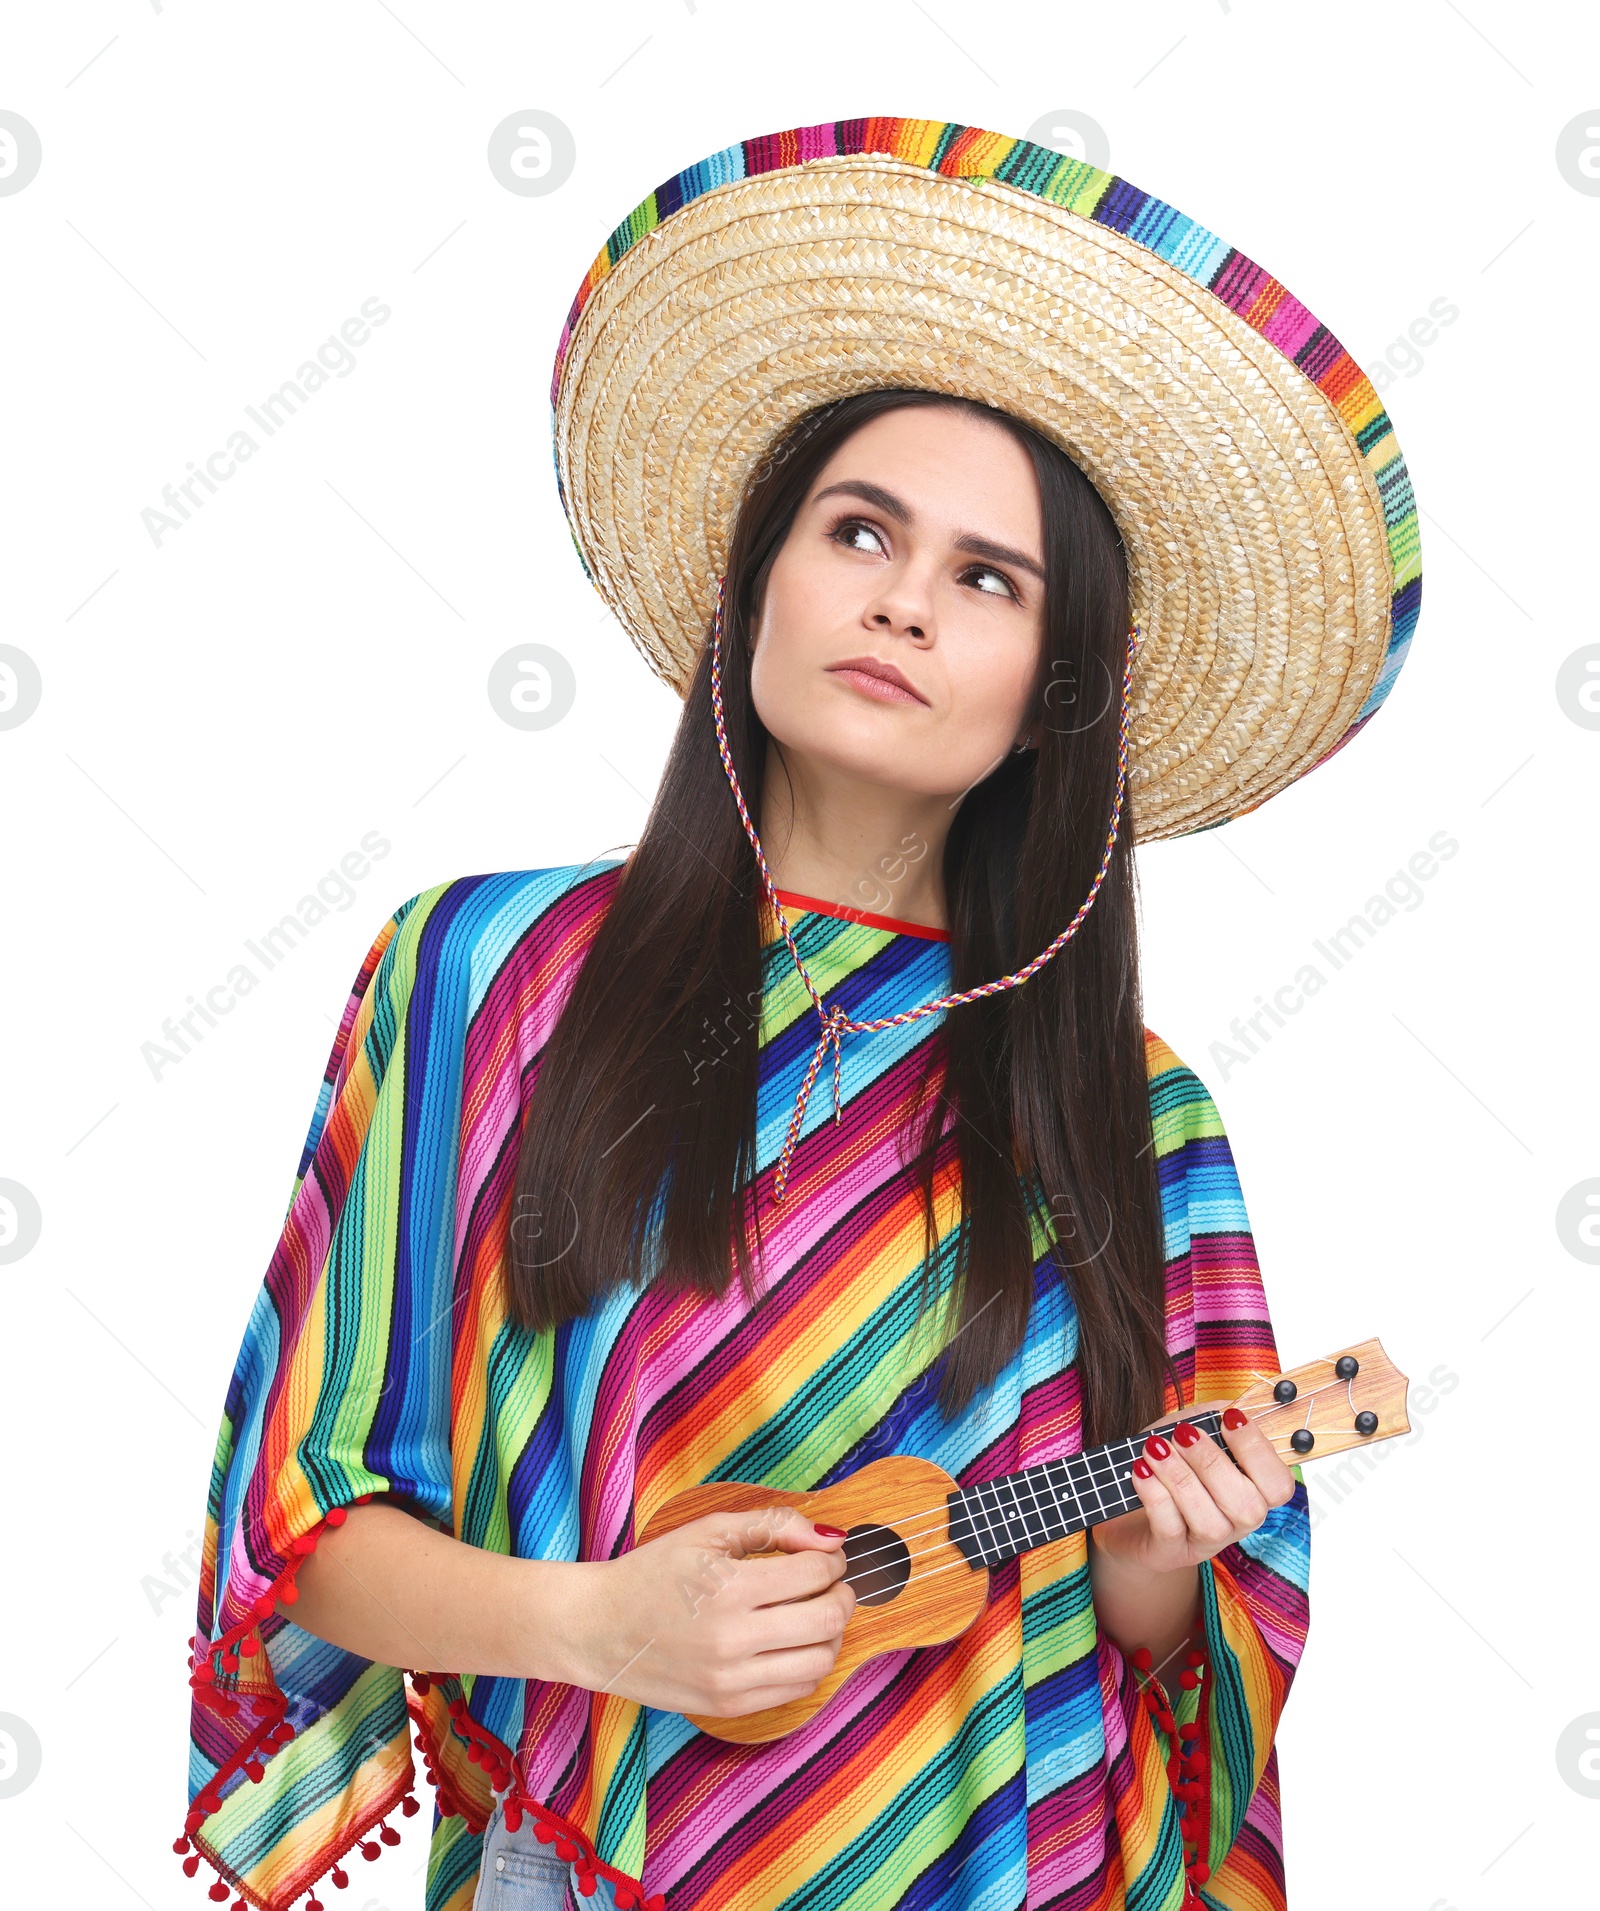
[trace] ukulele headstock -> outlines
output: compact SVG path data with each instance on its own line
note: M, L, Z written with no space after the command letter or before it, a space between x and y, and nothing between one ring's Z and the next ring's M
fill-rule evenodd
M1290 1463L1359 1447L1409 1431L1406 1399L1408 1382L1388 1358L1376 1337L1323 1358L1255 1382L1234 1401L1262 1426L1277 1451Z

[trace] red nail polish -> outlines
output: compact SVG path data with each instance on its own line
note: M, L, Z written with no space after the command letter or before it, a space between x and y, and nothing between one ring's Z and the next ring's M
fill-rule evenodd
M1191 1423L1185 1421L1179 1423L1175 1429L1174 1437L1180 1446L1186 1448L1191 1447L1204 1437Z
M842 1538L846 1537L846 1531L831 1525L814 1522L814 1531L823 1537Z
M1170 1455L1170 1447L1159 1435L1151 1434L1146 1440L1143 1453L1151 1459L1164 1459Z
M1131 1471L1138 1477L1142 1479L1153 1477L1154 1470L1142 1456L1134 1460Z
M1228 1406L1222 1417L1222 1423L1225 1428L1235 1430L1249 1423L1248 1417L1242 1410L1235 1406Z

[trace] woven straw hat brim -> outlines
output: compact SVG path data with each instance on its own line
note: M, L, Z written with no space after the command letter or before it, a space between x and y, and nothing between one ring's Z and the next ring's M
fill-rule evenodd
M1134 683L1130 802L1143 841L1212 826L1255 807L1346 742L1387 693L1415 615L1414 509L1388 422L1359 434L1327 388L1327 362L1303 366L1192 272L1120 230L1001 178L943 173L892 152L832 152L706 186L629 241L585 287L563 345L553 396L557 474L575 541L590 577L656 670L682 694L705 639L740 493L777 438L805 411L844 394L893 384L938 389L1003 407L1061 444L1097 485L1124 535L1142 639ZM1397 472L1410 520L1403 577L1394 540ZM1087 687L1078 721L1116 703L1111 681ZM1340 361L1349 357L1304 313Z

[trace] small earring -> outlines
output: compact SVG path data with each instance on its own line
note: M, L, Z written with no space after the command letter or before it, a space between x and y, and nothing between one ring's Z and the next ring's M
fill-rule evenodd
M1021 738L1013 747L1013 754L1022 754L1034 746L1031 733Z

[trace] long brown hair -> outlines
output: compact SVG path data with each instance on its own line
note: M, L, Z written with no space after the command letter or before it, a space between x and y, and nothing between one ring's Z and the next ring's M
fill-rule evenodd
M709 643L703 646L656 798L541 1060L519 1154L512 1212L541 1224L511 1229L509 1307L520 1325L541 1331L580 1314L623 1280L721 1296L735 1270L753 1302L762 1231L754 1190L761 954L758 870L720 761L710 706ZM933 1185L942 1132L953 1120L961 1189L939 1386L949 1415L995 1378L1021 1345L1035 1289L1034 1218L1055 1238L1049 1253L1076 1306L1084 1439L1094 1445L1160 1414L1164 1371L1183 1392L1165 1352L1163 1245L1140 1002L1131 824L1128 807L1102 890L1073 942L1024 985L948 1012L925 1042L920 1131L904 1143L922 1190L925 1221L924 1304L935 1259ZM1045 571L1044 638L1031 707L1038 748L1010 755L961 801L943 853L953 992L1011 972L1048 944L1078 908L1099 864L1115 788L1118 696L1128 636L1126 557L1110 511L1076 463L1043 436L1003 411L936 392L896 389L861 392L806 414L763 459L741 497L726 566L722 680L729 748L757 825L769 736L751 701L747 634L756 627L767 574L818 471L867 420L904 405L958 405L1010 431L1031 456L1041 497Z

